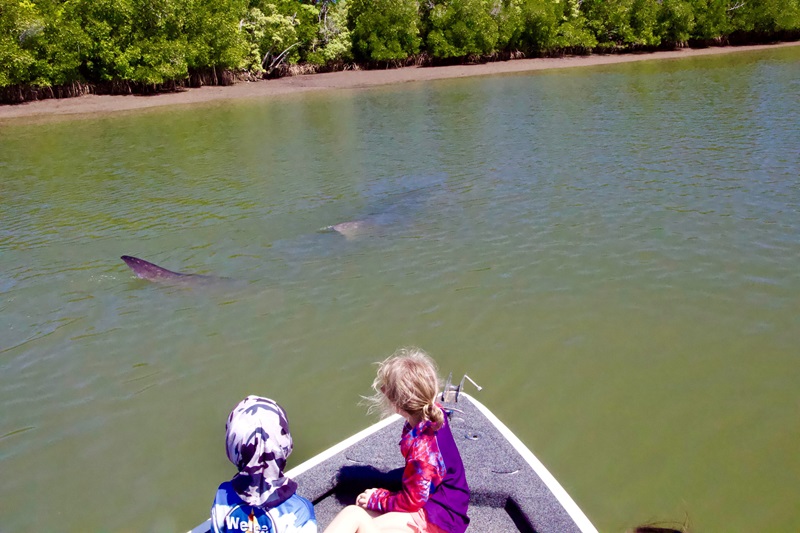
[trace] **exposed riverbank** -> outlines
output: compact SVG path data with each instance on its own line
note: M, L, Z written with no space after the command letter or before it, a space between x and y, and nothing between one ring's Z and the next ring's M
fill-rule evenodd
M142 109L162 106L183 105L222 100L272 97L285 94L321 90L354 89L408 82L526 72L541 70L612 64L648 60L672 59L743 52L800 45L800 41L765 45L733 46L638 53L520 59L479 64L432 67L410 67L382 70L356 70L295 76L255 82L242 82L229 86L210 86L148 96L126 95L92 95L63 99L51 99L20 104L0 106L0 120L29 119L46 119L56 117L87 115Z

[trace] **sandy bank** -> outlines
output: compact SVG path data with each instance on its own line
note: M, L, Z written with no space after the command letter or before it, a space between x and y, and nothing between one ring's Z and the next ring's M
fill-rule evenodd
M743 52L793 46L800 46L800 42L778 43L780 44L679 50L636 54L573 56L558 58L544 58L522 59L473 65L462 65L438 67L408 67L400 69L349 71L297 76L256 82L244 82L225 87L206 87L150 96L132 96L88 95L76 98L43 100L16 105L0 105L0 120L30 119L35 117L37 121L50 117L62 117L72 115L89 115L173 105L182 105L221 100L270 97L284 94L310 91L363 88L397 83L536 71L540 70L623 63L646 60L672 59Z

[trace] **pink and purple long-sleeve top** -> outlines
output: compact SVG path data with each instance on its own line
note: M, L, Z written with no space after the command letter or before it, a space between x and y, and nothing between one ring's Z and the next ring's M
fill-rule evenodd
M452 435L446 415L445 423L439 430L435 430L432 422L424 421L412 428L407 422L404 426L400 443L401 452L406 462L402 477L402 489L396 493L383 489L376 489L372 494L367 505L367 509L382 512L415 512L423 507L429 521L445 530L454 533L464 533L469 522L467 515L469 499L469 491L461 458Z

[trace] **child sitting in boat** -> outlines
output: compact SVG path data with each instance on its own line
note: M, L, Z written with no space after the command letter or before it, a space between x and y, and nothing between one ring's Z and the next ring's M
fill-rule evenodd
M367 489L356 498L356 505L347 506L332 521L324 533L350 533L395 532L464 533L469 523L468 515L469 491L461 458L452 435L445 413L435 401L439 384L435 362L423 351L416 348L400 349L380 364L373 385L376 394L368 399L373 407L379 407L385 412L397 412L406 419L400 443L401 452L405 460L401 491L395 492L380 488Z
M237 467L238 472L231 481L222 483L218 489L211 512L212 531L216 533L239 532L284 533L317 533L317 525L312 503L296 494L297 485L294 481L284 476L283 471L293 446L287 418L283 409L271 399L255 396L248 396L233 409L228 418L226 426L226 446L228 459Z

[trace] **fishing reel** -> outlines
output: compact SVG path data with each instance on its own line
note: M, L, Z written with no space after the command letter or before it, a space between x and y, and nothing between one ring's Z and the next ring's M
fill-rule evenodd
M441 401L443 402L458 403L458 398L464 386L465 380L471 382L480 392L483 388L480 386L465 373L459 384L455 385L452 381L453 372L450 372L448 376L441 395Z

